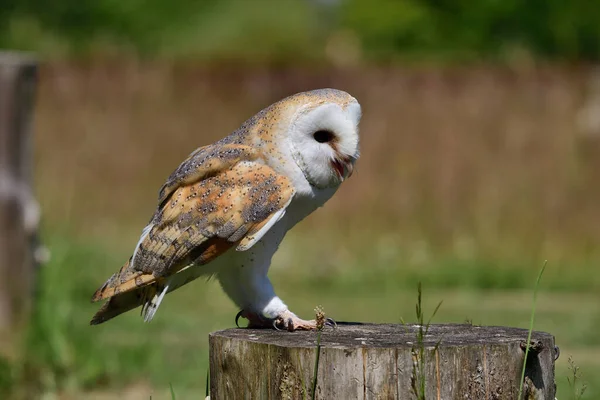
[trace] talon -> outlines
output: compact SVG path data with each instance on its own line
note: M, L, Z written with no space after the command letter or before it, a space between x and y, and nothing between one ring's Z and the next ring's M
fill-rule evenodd
M337 324L336 321L331 318L326 318L325 325L326 325L330 326L335 329L337 328Z
M274 319L272 323L273 328L278 331L282 331L281 330L277 325L278 325L278 319Z
M288 322L287 329L289 332L293 332L294 330L294 324L292 318L288 318Z
M240 328L239 324L238 323L239 318L242 316L243 312L243 310L240 310L236 315L235 319L235 323L238 328Z

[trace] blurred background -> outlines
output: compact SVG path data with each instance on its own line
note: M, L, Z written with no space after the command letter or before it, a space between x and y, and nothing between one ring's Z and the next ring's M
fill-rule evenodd
M276 256L270 274L277 292L300 316L309 317L318 304L336 320L383 322L414 321L417 282L423 282L425 315L444 301L433 322L528 327L535 279L544 261L548 260L539 295L534 328L554 334L562 353L557 362L558 399L573 398L568 360L571 355L588 385L584 398L600 397L600 95L600 14L592 1L326 0L177 0L79 1L3 0L0 13L0 47L34 51L42 61L34 114L34 189L42 209L42 238L51 258L40 270L34 310L21 357L0 363L0 387L5 397L59 399L169 399L169 384L182 399L203 397L208 363L208 332L232 327L237 310L215 282L197 282L169 295L151 324L144 324L136 311L94 328L87 324L99 305L88 302L93 292L128 258L156 205L158 188L190 151L223 137L265 106L296 92L328 86L348 91L362 103L364 115L361 126L362 155L354 174L328 204L291 231Z

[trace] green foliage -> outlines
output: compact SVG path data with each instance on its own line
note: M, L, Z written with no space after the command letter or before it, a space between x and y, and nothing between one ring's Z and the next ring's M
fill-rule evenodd
M37 26L41 34L49 33L66 42L68 47L74 52L85 52L91 46L103 41L114 46L132 47L141 52L153 51L156 42L167 30L179 25L184 21L190 11L195 14L202 12L216 2L210 0L198 2L187 0L177 0L166 2L159 0L135 0L127 1L103 0L88 2L82 2L75 0L61 0L52 2L51 6L41 0L22 0L12 8L11 18L14 22L6 27L4 42L10 46L15 27L22 21L28 21L33 26ZM36 43L29 43L30 47Z
M258 60L309 56L314 49L316 26L316 19L308 4L291 0L281 0L275 8L269 0L244 1L236 0L225 1L209 0L198 1L186 0L163 1L159 0L135 0L123 2L112 0L99 0L92 2L80 2L73 0L61 0L54 2L52 8L40 0L26 0L11 9L5 16L5 24L0 27L0 45L53 54L63 52L69 54L81 55L108 52L122 52L143 55L182 56L218 59L237 59Z
M584 0L578 0L568 3L556 0L545 1L535 0L526 2L514 0L484 0L479 2L446 0L433 2L429 0L403 0L391 2L386 0L349 0L343 8L343 26L356 31L363 41L363 48L373 56L408 53L445 54L455 57L472 55L498 57L508 56L516 50L524 49L538 56L574 59L600 59L600 13L594 12L595 4Z
M129 1L103 0L84 2L73 0L57 0L50 3L39 0L4 0L0 20L0 46L35 50L52 54L87 54L107 51L134 52L140 54L262 61L324 58L328 38L340 31L349 32L358 44L360 53L367 59L384 60L409 57L425 59L510 58L523 53L541 57L575 60L600 60L600 16L593 1L577 0L571 2L534 0L530 1L506 0L459 1L403 0L278 1L270 0L205 0L201 1L183 0L133 0Z
M249 61L265 61L315 57L314 50L319 38L319 31L315 12L307 3L293 0L280 0L275 7L270 0L241 1L220 1L205 13L196 15L189 19L179 32L174 31L171 35L173 39L170 45L161 49L162 54L186 54L203 58L234 60L243 59Z
M416 46L422 48L427 46L432 47L436 35L435 26L431 24L428 6L418 1L400 1L374 0L373 2L351 1L344 7L342 15L342 26L358 32L363 44L363 48L373 55L382 57L391 52L402 52L408 50L414 50Z

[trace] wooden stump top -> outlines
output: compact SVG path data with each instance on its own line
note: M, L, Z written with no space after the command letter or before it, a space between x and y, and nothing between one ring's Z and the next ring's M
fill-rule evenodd
M411 324L378 324L347 322L338 322L337 329L327 327L323 329L321 337L321 348L397 348L401 347L412 348L416 346L416 341L419 325ZM431 324L428 333L423 339L423 346L428 347L434 346L439 343L445 346L486 345L503 344L511 342L526 342L529 330L517 328L492 326L479 326L467 324ZM300 348L316 348L316 333L303 331L291 332L260 329L238 328L233 328L211 333L211 337L215 336L232 339L242 340L281 347ZM550 333L534 331L531 338L534 342L555 340Z
M317 399L408 399L419 398L453 400L512 400L517 399L528 334L526 329L458 324L431 325L420 343L418 337L419 325L351 323L339 323L336 329L327 327L322 331L317 376L315 372L318 336L316 332L293 332L236 328L211 333L209 338L210 352L210 384L212 400L240 398L259 399L302 399L311 397L313 381L316 385L315 394ZM553 400L555 395L554 364L557 354L552 334L533 331L525 371L524 398Z

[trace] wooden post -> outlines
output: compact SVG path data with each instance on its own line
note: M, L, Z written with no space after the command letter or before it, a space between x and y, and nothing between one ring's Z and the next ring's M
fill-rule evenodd
M316 395L317 399L416 399L423 379L425 384L425 399L439 400L466 399L481 400L504 399L517 400L528 330L503 327L483 327L468 325L431 325L421 347L417 338L418 326L411 325L339 323L337 329L326 328L322 333ZM210 334L210 400L233 399L311 399L314 373L317 334L313 332L281 332L269 330L241 329L230 329ZM525 399L555 400L554 362L557 357L553 335L541 332L533 332L526 370Z
M0 52L0 351L5 352L14 350L14 340L19 326L25 321L33 289L35 268L35 261L33 243L36 238L39 215L39 208L32 195L31 188L32 163L30 125L37 74L37 62L31 57L21 53Z

